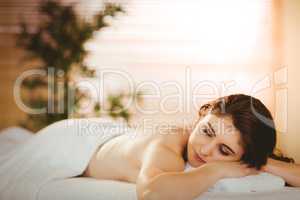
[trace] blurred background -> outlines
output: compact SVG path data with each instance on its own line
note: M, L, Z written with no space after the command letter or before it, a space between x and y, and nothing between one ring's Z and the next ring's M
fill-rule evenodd
M73 117L97 117L106 116L125 121L132 126L148 123L161 125L190 123L197 117L197 110L203 103L221 96L236 93L250 94L262 100L271 111L276 121L278 137L278 148L286 155L300 162L300 152L298 146L300 142L300 125L297 111L300 106L300 99L298 79L300 61L299 57L300 43L300 1L296 0L124 0L113 1L93 0L71 0L49 1L27 0L0 0L0 89L1 93L0 104L0 129L15 126L22 126L35 132L47 125L61 119Z

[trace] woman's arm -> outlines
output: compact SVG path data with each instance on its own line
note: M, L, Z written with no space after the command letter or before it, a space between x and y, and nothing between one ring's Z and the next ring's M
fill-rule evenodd
M263 171L268 172L281 177L289 184L296 187L300 187L300 165L298 164L284 162L276 160L269 158L266 165L262 168Z
M191 200L195 198L212 186L221 178L230 177L237 177L249 175L254 170L235 162L215 162L206 164L184 173L183 168L184 163L181 157L166 147L159 145L154 145L148 149L137 181L137 194L139 200L161 200L170 199L174 200L179 199Z
M155 176L151 180L151 178L146 181L142 190L140 190L139 200L163 200L167 199L178 200L184 199L187 200L191 200L195 198L204 192L208 190L208 188L215 184L222 176L220 172L213 167L209 165L203 165L205 166L186 172L165 172Z

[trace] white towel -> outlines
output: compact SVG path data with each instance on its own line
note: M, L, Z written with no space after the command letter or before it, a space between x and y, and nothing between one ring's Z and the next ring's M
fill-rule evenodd
M269 173L260 173L257 175L251 175L243 177L237 178L227 178L219 180L214 186L209 189L209 191L218 192L225 192L223 191L230 192L255 192L270 191L280 189L284 187L285 185L285 181L280 177L273 175ZM185 171L189 170L194 169L188 164L187 163Z
M213 186L212 190L215 191L219 191L238 192L255 192L270 191L280 189L284 187L285 185L285 181L280 177L273 175L269 173L260 173L257 175L252 175L239 178L228 178L220 180Z
M4 155L7 155L9 151L13 150L18 145L24 142L28 139L30 139L33 135L33 133L26 129L19 127L10 127L0 131L0 163L1 163L5 162L3 161L4 157L7 157Z
M109 140L131 130L123 124L114 122L108 119L92 118L88 119L73 119L60 121L45 128L25 142L18 146L12 151L8 152L9 155L5 155L5 162L0 163L0 199L7 200L17 200L21 199L28 200L34 200L38 198L38 192L44 184L52 180L62 179L77 176L82 174L87 166L89 161L96 149Z

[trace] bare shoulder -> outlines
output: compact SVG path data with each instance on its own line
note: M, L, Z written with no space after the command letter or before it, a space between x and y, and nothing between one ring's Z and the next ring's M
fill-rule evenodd
M182 129L177 129L176 129L154 135L154 136L148 144L143 154L141 173L149 178L161 173L170 172L176 172L183 171L185 167L185 162L182 156L183 150L186 144L187 136L183 134Z
M180 127L173 127L173 128L159 132L157 137L160 142L160 144L164 146L170 150L174 151L176 154L180 154L181 155L184 148L185 147L189 137L189 133L190 133L188 129Z
M160 141L152 141L146 148L143 155L142 164L140 173L142 173L148 177L152 177L161 173L169 172L182 171L184 170L184 166L185 164L180 154L179 154L167 145L164 143Z

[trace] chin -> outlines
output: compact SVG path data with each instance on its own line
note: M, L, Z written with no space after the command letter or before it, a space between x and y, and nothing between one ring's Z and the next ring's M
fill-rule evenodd
M195 168L198 167L202 166L203 165L207 163L191 163L189 162L191 166Z
M194 167L199 167L192 162L188 161L188 163L190 166L196 168Z
M205 164L207 162L197 156L197 154L193 151L192 150L188 156L188 162L190 166L195 167L199 167Z

